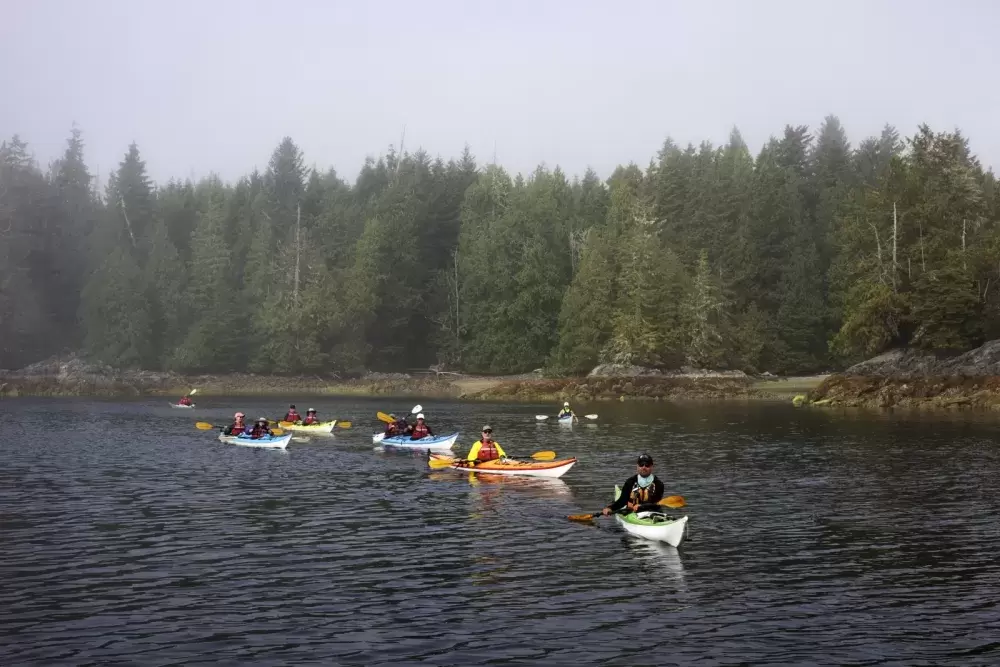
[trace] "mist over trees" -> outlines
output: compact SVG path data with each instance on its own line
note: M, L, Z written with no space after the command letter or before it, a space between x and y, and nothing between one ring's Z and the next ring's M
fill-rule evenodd
M290 373L414 369L440 363L470 372L511 373L539 368L576 374L606 361L674 368L684 365L785 373L827 370L901 344L936 350L963 350L1000 335L1000 200L994 175L981 167L961 133L936 133L924 125L904 140L892 126L852 147L837 117L829 116L817 130L788 126L753 156L736 129L724 145L679 146L668 138L647 166L621 165L605 180L590 170L578 177L541 166L526 177L478 163L468 150L448 162L419 151L366 160L353 184L332 171L311 170L291 137L277 145L266 169L226 184L217 178L152 184L138 146L131 145L101 193L86 166L84 136L74 128L63 156L43 171L17 136L0 143L0 367L12 368L73 350L114 366L198 372Z

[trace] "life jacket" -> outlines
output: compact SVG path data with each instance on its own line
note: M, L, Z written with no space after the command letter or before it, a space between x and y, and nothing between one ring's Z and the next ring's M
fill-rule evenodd
M430 429L424 424L416 424L413 428L411 435L411 439L419 439L430 435Z
M188 397L184 397L179 400L178 404L181 405L190 405L192 404L192 400Z
M240 424L235 422L229 426L226 431L227 435L237 436L244 433L246 429L246 424Z
M285 416L284 421L293 422L297 421L301 421L301 416L295 411L289 411Z
M307 415L307 416L303 422L306 425L316 424L321 423L319 419L315 414Z
M476 456L477 459L481 461L487 461L499 459L500 455L496 447L496 442L492 440L488 442L480 441L480 448Z
M256 439L265 438L270 436L269 429L256 424L252 428L250 434L251 438Z
M654 481L644 488L640 488L637 482L630 493L629 502L635 504L645 504L650 502L650 498L653 492L655 485L655 477Z

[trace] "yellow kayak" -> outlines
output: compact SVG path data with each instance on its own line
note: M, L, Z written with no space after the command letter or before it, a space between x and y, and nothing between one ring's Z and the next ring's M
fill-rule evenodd
M288 422L279 422L279 427L285 430L296 432L307 433L315 435L332 435L337 419L332 421L309 425L298 425Z

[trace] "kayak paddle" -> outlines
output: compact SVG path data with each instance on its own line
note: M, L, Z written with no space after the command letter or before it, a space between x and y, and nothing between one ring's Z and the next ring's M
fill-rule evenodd
M656 504L676 509L683 507L687 504L683 497L678 495L674 495L662 499ZM603 509L595 513L575 515L569 515L567 518L572 521L589 521L596 517L603 515Z
M347 428L351 428L352 423L348 421L337 421L335 425L336 427ZM296 423L281 420L277 422L280 427L286 428L297 425Z
M418 404L413 407L411 411L411 414L417 414L423 411L423 410L422 406Z
M431 458L429 461L429 466L436 469L449 467L454 463L460 461L466 461L466 459L451 457L446 458ZM510 456L507 458L531 458L536 460L547 461L554 460L556 456L556 452L549 450L535 452L528 457L518 457ZM482 462L477 459L475 462Z
M598 419L598 414L589 414L583 416L589 420L594 420ZM540 421L544 421L548 419L548 415L535 415L536 420Z
M205 422L196 422L195 427L200 430L209 430L224 429L228 427L215 425ZM272 435L279 436L283 435L284 431L280 428L272 428L271 431Z
M381 412L377 412L377 418L381 421L385 423L392 423L395 421L391 415L385 413L380 411Z

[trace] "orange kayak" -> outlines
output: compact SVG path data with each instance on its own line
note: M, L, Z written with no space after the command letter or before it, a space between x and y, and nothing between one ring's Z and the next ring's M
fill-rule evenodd
M445 455L430 453L430 459L442 462L450 462L448 467L455 470L506 475L521 475L539 477L559 478L563 475L578 461L574 458L551 461L523 461L511 459L504 459L475 463Z

